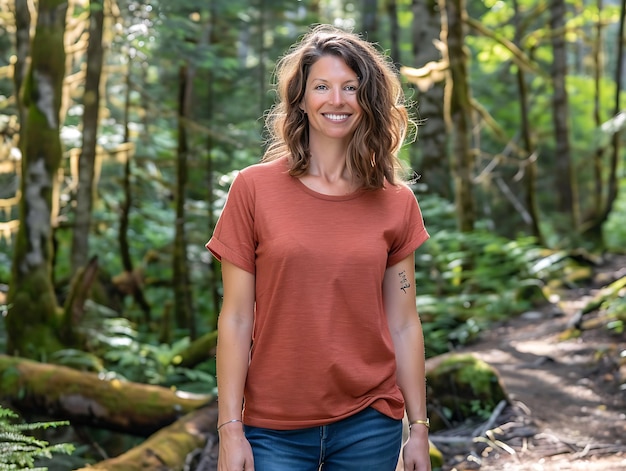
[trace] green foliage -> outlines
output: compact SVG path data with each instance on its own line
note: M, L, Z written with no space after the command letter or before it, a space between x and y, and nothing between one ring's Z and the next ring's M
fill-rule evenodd
M479 333L494 322L514 316L545 300L542 289L546 282L563 268L563 254L546 251L537 245L533 238L523 237L516 240L510 240L484 230L467 233L431 227L431 237L418 252L416 260L416 284L418 292L417 302L419 311L423 319L428 355L434 355L448 351L452 345L466 344L475 339ZM433 218L428 204L422 204L425 219L441 221L442 213Z
M626 221L626 192L622 189L614 205L614 207L604 227L605 241L609 251L620 252L624 252L626 245L626 224L623 223ZM622 177L621 184L623 189L626 183L626 179Z
M26 433L36 430L44 430L50 428L54 428L64 425L68 425L68 422L51 422L27 424L21 423L15 423L18 416L11 411L0 406L0 471L19 470L32 470L42 471L48 469L44 467L36 467L36 460L43 458L51 459L53 453L71 454L75 450L72 444L60 444L50 445L47 441L36 438Z
M170 345L159 342L151 334L139 332L133 323L127 319L118 317L116 313L104 307L88 302L87 316L81 324L79 330L89 342L87 352L70 349L58 351L51 357L51 361L67 366L96 372L106 377L176 388L196 393L213 393L216 383L213 359L192 368L180 367L181 354L189 345L189 339L186 335L175 341Z

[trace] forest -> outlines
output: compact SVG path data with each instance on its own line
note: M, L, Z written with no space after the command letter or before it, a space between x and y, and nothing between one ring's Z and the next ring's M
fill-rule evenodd
M267 137L263 119L274 102L274 64L314 24L329 23L358 33L382 49L396 65L417 127L400 151L431 237L416 253L417 305L424 328L427 359L446 358L506 322L530 311L557 304L562 291L590 283L594 269L626 255L626 187L623 96L626 0L176 0L0 0L0 353L0 469L210 470L215 469L215 342L221 295L219 262L205 249L237 171L260 160ZM578 314L601 313L601 327L613 346L604 353L622 374L613 390L616 397L626 391L626 273L621 269ZM484 419L492 414L500 393L470 392L463 408L429 401L436 429L454 428L477 415ZM446 389L431 378L433 399ZM581 321L570 324L569 336L580 335Z

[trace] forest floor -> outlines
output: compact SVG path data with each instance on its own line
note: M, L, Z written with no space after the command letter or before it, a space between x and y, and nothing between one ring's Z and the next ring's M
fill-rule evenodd
M589 286L563 290L554 304L507 321L489 330L476 343L463 348L460 352L472 352L497 369L511 401L497 417L492 417L489 431L480 438L460 443L453 438L463 434L459 430L449 431L450 441L439 447L444 453L444 471L478 470L483 471L562 471L567 470L604 471L626 470L626 332L618 335L606 328L606 323L599 322L599 327L582 330L579 337L566 339L563 335L577 314L602 287L626 275L626 256L615 256L594 268L594 277ZM596 310L584 315L585 322L600 315ZM432 434L436 444L438 434Z

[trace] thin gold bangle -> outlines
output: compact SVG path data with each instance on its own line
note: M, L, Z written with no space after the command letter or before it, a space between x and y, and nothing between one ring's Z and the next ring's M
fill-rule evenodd
M234 419L227 421L218 426L216 430L217 431L219 432L221 428L225 426L226 425L231 424L229 423L239 422L243 423L241 419Z
M430 427L430 422L429 418L424 419L426 420L415 420L409 423L409 429L414 425L424 425L428 430Z

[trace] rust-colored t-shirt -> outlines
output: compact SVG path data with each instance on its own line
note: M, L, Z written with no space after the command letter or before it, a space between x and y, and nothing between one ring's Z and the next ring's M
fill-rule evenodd
M402 419L405 404L396 382L394 349L383 306L382 285L385 270L408 256L428 238L417 201L410 188L400 185L373 191L363 190L344 196L332 196L316 193L287 173L286 159L250 166L239 173L232 184L225 206L207 248L219 259L225 259L256 276L256 300L255 319L249 367L244 393L244 423L253 426L276 429L291 429L322 425L342 419L370 406L391 417Z

